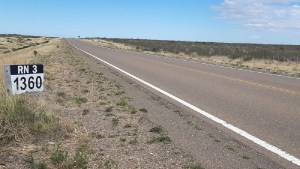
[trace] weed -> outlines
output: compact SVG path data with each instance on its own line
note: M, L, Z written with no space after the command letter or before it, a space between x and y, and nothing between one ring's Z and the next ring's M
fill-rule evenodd
M49 152L48 146L42 146L41 151L46 152L44 153L48 153L48 150Z
M137 112L138 111L134 108L132 108L130 113L132 114L136 114Z
M59 145L58 144L55 150L51 155L51 158L50 158L53 164L59 166L57 165L61 165L68 160L68 152L61 150Z
M221 141L217 139L214 139L214 142L220 143Z
M28 163L33 166L35 162L34 158L33 157L31 153L30 155L26 155L24 160L27 164Z
M113 93L117 96L121 95L125 93L126 92L121 89L118 88L114 90Z
M84 109L82 113L82 115L87 115L90 111L91 110L85 109Z
M105 111L106 112L112 112L113 110L113 106L110 106L106 108Z
M126 138L120 138L121 143L122 142L126 142Z
M172 141L170 137L166 135L162 135L158 137L153 137L147 142L150 144L160 142L167 144L172 142L170 141Z
M119 119L115 118L112 119L112 124L113 126L117 126L119 123Z
M107 117L115 116L115 114L114 114L110 112L105 115Z
M58 91L57 96L64 98L66 98L66 93L64 92L59 92Z
M87 98L79 97L75 97L74 99L77 104L80 105L88 102L88 99Z
M248 160L251 158L245 155L241 157L244 158L242 159Z
M82 152L78 151L76 151L75 156L74 155L72 166L76 168L87 169L88 159L88 155Z
M47 169L48 168L46 163L43 161L44 162L39 162L37 165L37 169Z
M225 148L230 151L235 151L234 148L228 145L226 145Z
M128 103L125 98L121 98L119 102L118 101L117 106L121 106L124 107L128 105Z
M85 90L82 90L83 95L84 94L89 93L89 90L87 89L83 89Z
M38 53L35 49L33 52L33 53L35 57Z
M91 137L99 139L104 138L105 138L105 136L99 133L91 133Z
M150 132L157 133L162 133L163 131L162 127L160 126L156 126L152 128L148 131Z
M141 112L146 113L149 111L147 109L143 108L142 108L138 110Z
M119 166L117 162L113 160L109 159L107 159L106 161L105 159L104 165L103 163L104 168L115 169L119 168Z
M131 124L127 124L123 127L125 128L129 128L133 126Z
M137 138L133 138L135 139L129 141L129 145L130 144L134 145L138 143Z

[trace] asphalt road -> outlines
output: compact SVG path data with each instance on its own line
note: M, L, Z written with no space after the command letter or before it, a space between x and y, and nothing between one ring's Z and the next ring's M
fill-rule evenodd
M284 151L298 159L300 159L300 79L241 70L182 60L129 52L118 50L114 50L101 47L96 47L78 40L70 39L69 41L76 47L89 53L163 90L212 115L217 117L238 128ZM260 151L264 151L262 147L236 134L235 137L239 138L251 146ZM180 106L183 106L176 101L155 91L159 95ZM270 157L276 160L278 154L265 150ZM219 124L207 119L212 124L222 128ZM230 130L224 127L223 130Z

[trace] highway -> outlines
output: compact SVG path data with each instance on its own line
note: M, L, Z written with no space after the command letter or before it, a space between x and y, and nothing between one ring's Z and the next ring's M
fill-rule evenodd
M263 73L207 64L196 62L149 55L138 53L106 48L92 45L75 39L69 39L68 41L79 50L97 58L121 72L141 85L180 107L184 107L200 114L205 120L219 128L226 130L236 138L258 151L268 155L274 160L278 159L287 161L295 166L300 165L300 79Z

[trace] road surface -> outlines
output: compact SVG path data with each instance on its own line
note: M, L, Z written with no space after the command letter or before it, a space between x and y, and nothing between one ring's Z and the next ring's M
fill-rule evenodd
M273 159L277 160L277 156L292 163L295 166L299 165L300 149L300 79L242 70L177 59L168 58L118 50L99 47L74 39L68 40L73 46L102 60L151 85L160 89L160 91L154 91L153 87L146 86L146 87L172 102L181 106L187 106L191 105L212 116L206 119L218 127L223 127L223 130L232 130L236 133L236 137L241 139L252 147L256 146L267 151ZM171 98L160 92L163 91L176 98ZM259 139L258 143L253 142L252 135L254 139ZM221 121L224 121L228 126L224 126ZM250 135L242 136L244 132ZM236 129L240 129L242 131L234 131ZM259 141L265 141L266 144L262 143ZM268 148L275 152L267 150ZM270 148L271 145L275 146Z

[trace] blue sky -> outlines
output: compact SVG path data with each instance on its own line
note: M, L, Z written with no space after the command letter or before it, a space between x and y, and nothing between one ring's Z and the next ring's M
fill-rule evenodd
M127 38L136 38L178 40L215 42L221 42L264 43L287 44L300 44L300 0L38 0L0 0L0 14L1 18L0 27L0 33L13 33L33 35L71 37L104 37Z

